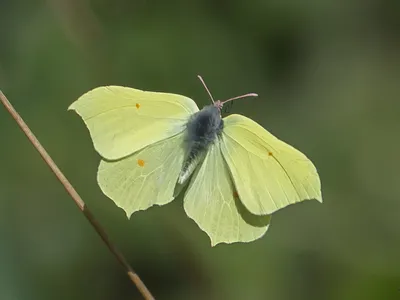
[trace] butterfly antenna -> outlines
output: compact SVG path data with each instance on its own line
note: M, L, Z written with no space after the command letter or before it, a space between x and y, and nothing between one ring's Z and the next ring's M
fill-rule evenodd
M250 93L246 94L238 96L231 98L228 99L221 102L223 104L227 102L232 101L238 99L249 97L258 97L258 94L254 93Z
M212 95L206 85L204 81L200 75L198 75L199 80L200 80L205 88L211 99L214 104L215 102L215 101Z

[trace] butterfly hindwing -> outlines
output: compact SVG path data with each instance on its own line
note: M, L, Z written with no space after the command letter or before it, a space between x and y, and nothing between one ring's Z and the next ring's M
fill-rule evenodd
M194 220L202 230L206 232L210 238L213 246L219 243L249 242L259 238L264 235L269 225L270 220L270 216L256 216L249 213L241 203L234 188L227 166L223 159L220 147L219 140L217 140L209 146L207 153L203 161L197 168L192 177L184 198L184 208L188 216Z
M221 149L228 166L240 198L246 208L255 215L268 215L290 204L308 199L315 199L322 202L320 180L315 167L305 155L291 146L278 139L252 120L243 116L234 114L224 118L224 128L221 141Z
M71 110L75 110L82 118L88 128L96 150L103 158L111 160L119 159L135 152L151 144L175 135L184 130L188 119L193 113L197 112L198 108L194 101L189 98L176 94L151 92L120 86L102 86L94 89L83 95L68 108Z
M102 160L99 167L97 178L100 187L104 194L113 200L117 206L123 209L129 218L132 213L139 210L144 210L155 204L160 205L166 204L174 199L174 190L177 179L181 170L185 154L183 146L184 134L182 133L175 136L171 137L149 146L125 158L115 161L108 161Z

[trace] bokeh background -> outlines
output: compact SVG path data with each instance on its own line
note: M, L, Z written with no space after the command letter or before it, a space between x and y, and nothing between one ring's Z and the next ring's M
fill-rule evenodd
M400 2L396 0L357 0L347 1L325 0L282 1L254 0L178 0L162 1L140 0L47 0L0 0L0 87L7 96L78 191L157 299L380 299L400 299ZM236 101L229 112L244 114L257 121L274 134L298 148L313 160L320 173L324 203L310 200L276 212L269 230L263 238L248 244L219 245L211 249L209 239L183 211L181 197L170 204L134 214L130 221L99 189L96 183L96 173L99 160L83 122L76 114L67 111L67 107L83 93L99 85L117 84L148 90L178 93L192 97L200 107L210 102L197 77L197 73L202 75L216 98L222 99L249 92L258 92L260 98ZM142 299L119 265L5 110L0 106L0 300L27 299Z

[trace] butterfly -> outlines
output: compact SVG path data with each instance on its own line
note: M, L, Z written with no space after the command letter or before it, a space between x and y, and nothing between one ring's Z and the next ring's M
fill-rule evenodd
M102 192L124 210L128 218L136 211L145 210L154 205L164 205L172 201L186 188L183 203L185 212L210 237L212 247L220 243L249 242L261 238L268 229L272 213L291 204L309 199L315 199L322 202L320 178L314 165L304 154L274 136L256 122L242 115L234 114L221 118L221 110L224 104L233 100L257 94L249 94L222 101L215 101L201 77L199 77L214 103L200 110L192 99L178 94L145 91L121 86L102 86L85 93L68 108L80 115L88 129L95 148L101 157L97 175L97 181Z

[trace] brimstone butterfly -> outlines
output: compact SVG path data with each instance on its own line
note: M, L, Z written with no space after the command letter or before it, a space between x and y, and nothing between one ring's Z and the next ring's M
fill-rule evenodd
M211 244L241 242L248 242L261 238L268 229L271 214L287 205L309 199L315 199L322 202L320 180L315 167L306 156L291 146L278 139L254 121L242 115L233 114L221 119L221 109L224 103L242 96L223 101L216 101L200 110L192 99L176 94L144 91L120 86L102 86L94 89L83 95L69 107L81 116L89 130L95 148L102 158L98 169L97 180L102 191L130 216L134 212L147 209L153 205L163 205L172 201L180 192L184 186L188 185L184 198L184 210L211 239Z

